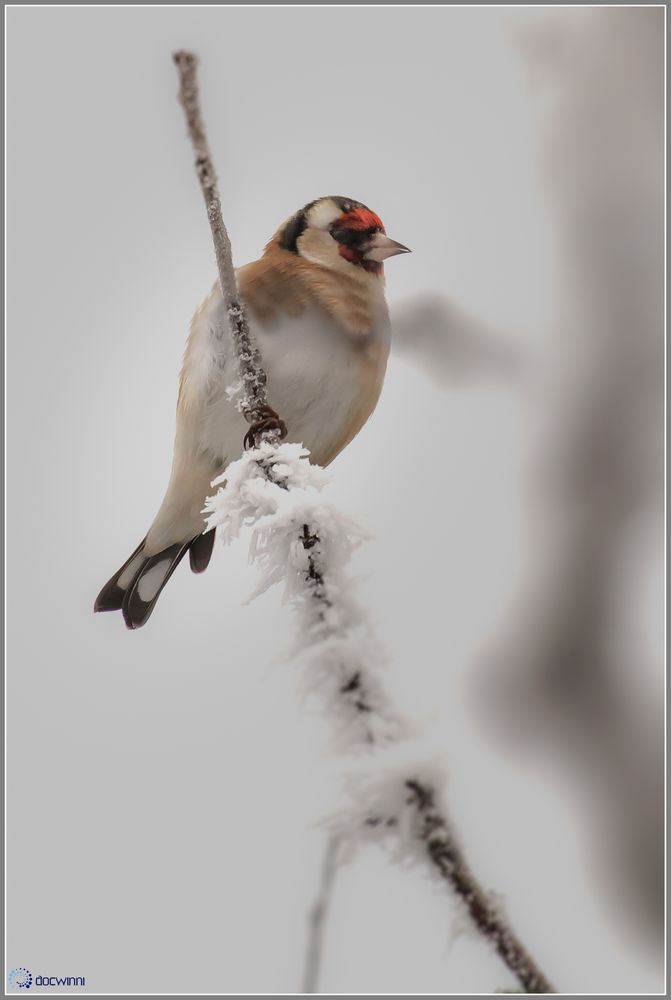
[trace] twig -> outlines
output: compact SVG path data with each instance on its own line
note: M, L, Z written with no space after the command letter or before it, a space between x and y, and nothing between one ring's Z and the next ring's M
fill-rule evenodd
M246 310L238 292L230 241L222 215L216 175L212 162L206 134L200 111L197 78L197 57L189 51L181 50L172 55L180 76L179 98L184 110L190 137L194 149L196 169L204 198L213 240L221 290L234 344L242 390L240 402L241 412L252 427L245 439L245 445L258 444L261 439L277 444L286 433L286 428L268 403L266 388L266 374L261 365L261 356L249 327Z
M435 806L433 788L414 780L410 780L405 783L409 793L409 802L414 806L420 823L418 835L425 845L428 857L443 879L448 882L466 905L473 922L479 931L493 942L496 950L510 970L515 974L527 993L547 994L556 992L504 919L497 906L483 889L471 871L460 848L452 834L444 818Z
M196 157L196 166L210 221L223 297L230 323L243 389L240 407L251 427L244 445L256 444L257 451L229 466L217 483L226 479L227 485L210 503L209 527L225 524L232 538L241 524L259 522L258 498L249 487L260 474L278 489L277 511L293 486L303 490L310 484L304 473L305 452L296 457L294 445L279 445L286 428L267 402L265 373L237 289L229 238L222 217L216 181L200 111L196 76L197 60L193 54L182 50L173 56L180 74L180 95ZM346 532L329 551L327 543L334 524L322 522L324 501L311 507L299 533L302 561L295 556L295 526L280 519L274 534L289 533L286 552L269 574L271 584L284 576L303 616L304 629L329 681L324 683L344 714L354 721L352 747L381 748L400 738L399 720L370 665L359 650L358 640L363 613L347 595L348 582L334 572L336 553L352 547ZM404 781L405 807L414 811L416 837L436 870L465 903L476 928L495 945L497 952L527 992L552 994L553 990L510 927L474 878L450 833L450 824L437 806L433 784L413 779ZM306 983L315 985L323 931L324 907L335 871L335 845L322 874L322 891L312 918L312 957L308 956ZM371 827L396 828L400 818L369 813L364 822ZM266 556L270 547L268 538L273 532L267 497L264 512Z
M324 929L329 908L338 865L338 855L340 848L340 837L332 834L327 841L322 862L318 894L311 909L308 920L308 941L302 993L315 994L319 992L319 981L323 952Z

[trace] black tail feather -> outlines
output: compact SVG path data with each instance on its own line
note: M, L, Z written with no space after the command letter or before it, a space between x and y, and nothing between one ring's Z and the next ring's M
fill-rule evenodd
M94 612L101 612L121 610L128 629L136 629L145 624L152 612L163 588L185 554L189 552L191 569L196 573L203 572L209 563L213 548L215 531L211 530L186 541L173 544L160 552L150 556L143 556L146 537L122 566L104 586L95 601Z
M215 537L215 531L212 529L194 538L190 546L189 553L191 571L195 573L201 573L207 568L212 554Z
M144 625L150 616L163 588L192 543L192 539L184 543L176 543L148 558L142 566L125 593L122 605L122 612L126 626L130 629L135 629Z
M118 582L132 562L141 552L144 546L146 540L146 536L134 551L120 568L104 586L98 595L94 604L94 612L103 612L121 610L125 593L126 593L127 586L119 586ZM136 574L133 574L132 580Z

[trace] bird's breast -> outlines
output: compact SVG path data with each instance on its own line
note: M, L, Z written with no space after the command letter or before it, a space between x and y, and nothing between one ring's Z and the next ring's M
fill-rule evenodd
M389 349L389 317L383 297L374 310L374 322L368 335L352 336L331 316L317 306L308 304L298 316L278 313L264 322L252 314L250 324L258 341L268 379L268 401L287 424L289 440L302 443L310 450L314 462L327 465L358 432L375 408L382 386ZM220 458L223 464L240 456L246 424L225 391L235 380L236 369L229 337L221 337L225 321L220 297L217 289L199 316L198 325L193 331L185 380L205 403L193 414L198 426L199 447ZM222 342L226 355L226 364L221 363Z
M374 409L381 390L389 348L388 321L383 311L368 336L351 337L333 319L317 308L309 308L299 317L287 317L272 327L259 327L256 331L268 377L268 393L271 404L287 423L289 440L301 442L310 450L314 461L322 465L328 464L356 434Z

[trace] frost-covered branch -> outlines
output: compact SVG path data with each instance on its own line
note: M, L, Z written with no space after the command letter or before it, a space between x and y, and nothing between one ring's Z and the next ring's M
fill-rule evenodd
M300 620L296 652L304 662L305 687L318 698L330 719L336 722L337 743L352 761L344 807L330 819L335 843L355 843L366 834L382 840L392 835L401 852L411 859L429 861L433 871L457 892L478 930L489 939L527 992L553 992L495 905L470 873L452 832L445 805L438 800L444 780L436 755L427 751L385 693L381 673L384 660L369 623L353 594L353 585L346 572L349 556L362 539L362 532L322 497L326 473L309 462L309 453L299 444L280 444L285 425L268 405L265 374L237 289L230 244L222 217L216 181L199 107L195 55L181 50L173 56L180 72L180 98L185 111L214 242L221 286L239 364L241 386L240 407L251 427L244 445L255 445L211 484L223 487L207 501L208 529L219 528L225 542L235 539L244 525L252 528L250 555L261 569L257 594L276 584L282 584Z
M455 836L435 802L435 793L431 786L415 779L405 781L408 806L416 812L416 835L424 845L430 860L443 879L449 883L464 903L474 924L481 933L492 941L497 952L511 971L515 974L527 993L554 993L546 978L511 929L497 901L485 892L471 871Z
M555 992L514 933L495 899L487 894L468 868L439 792L445 781L438 754L426 740L419 739L386 695L382 682L384 659L346 571L350 555L363 538L361 531L322 496L327 473L309 463L309 453L297 444L262 445L231 465L212 485L223 487L207 502L208 528L218 528L225 543L233 541L244 527L251 528L250 558L256 562L261 573L255 596L279 583L299 619L294 653L303 666L303 688L315 697L330 720L336 723L336 747L349 756L343 805L327 821L333 835L352 848L364 837L393 842L396 853L406 860L430 864L432 872L456 892L477 930L489 940L526 992L547 993Z

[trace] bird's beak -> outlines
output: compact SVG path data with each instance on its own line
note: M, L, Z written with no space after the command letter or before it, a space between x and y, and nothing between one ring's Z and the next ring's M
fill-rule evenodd
M382 233L376 233L369 242L367 250L364 255L364 259L372 261L381 262L390 257L398 254L411 252L407 247L391 239Z

